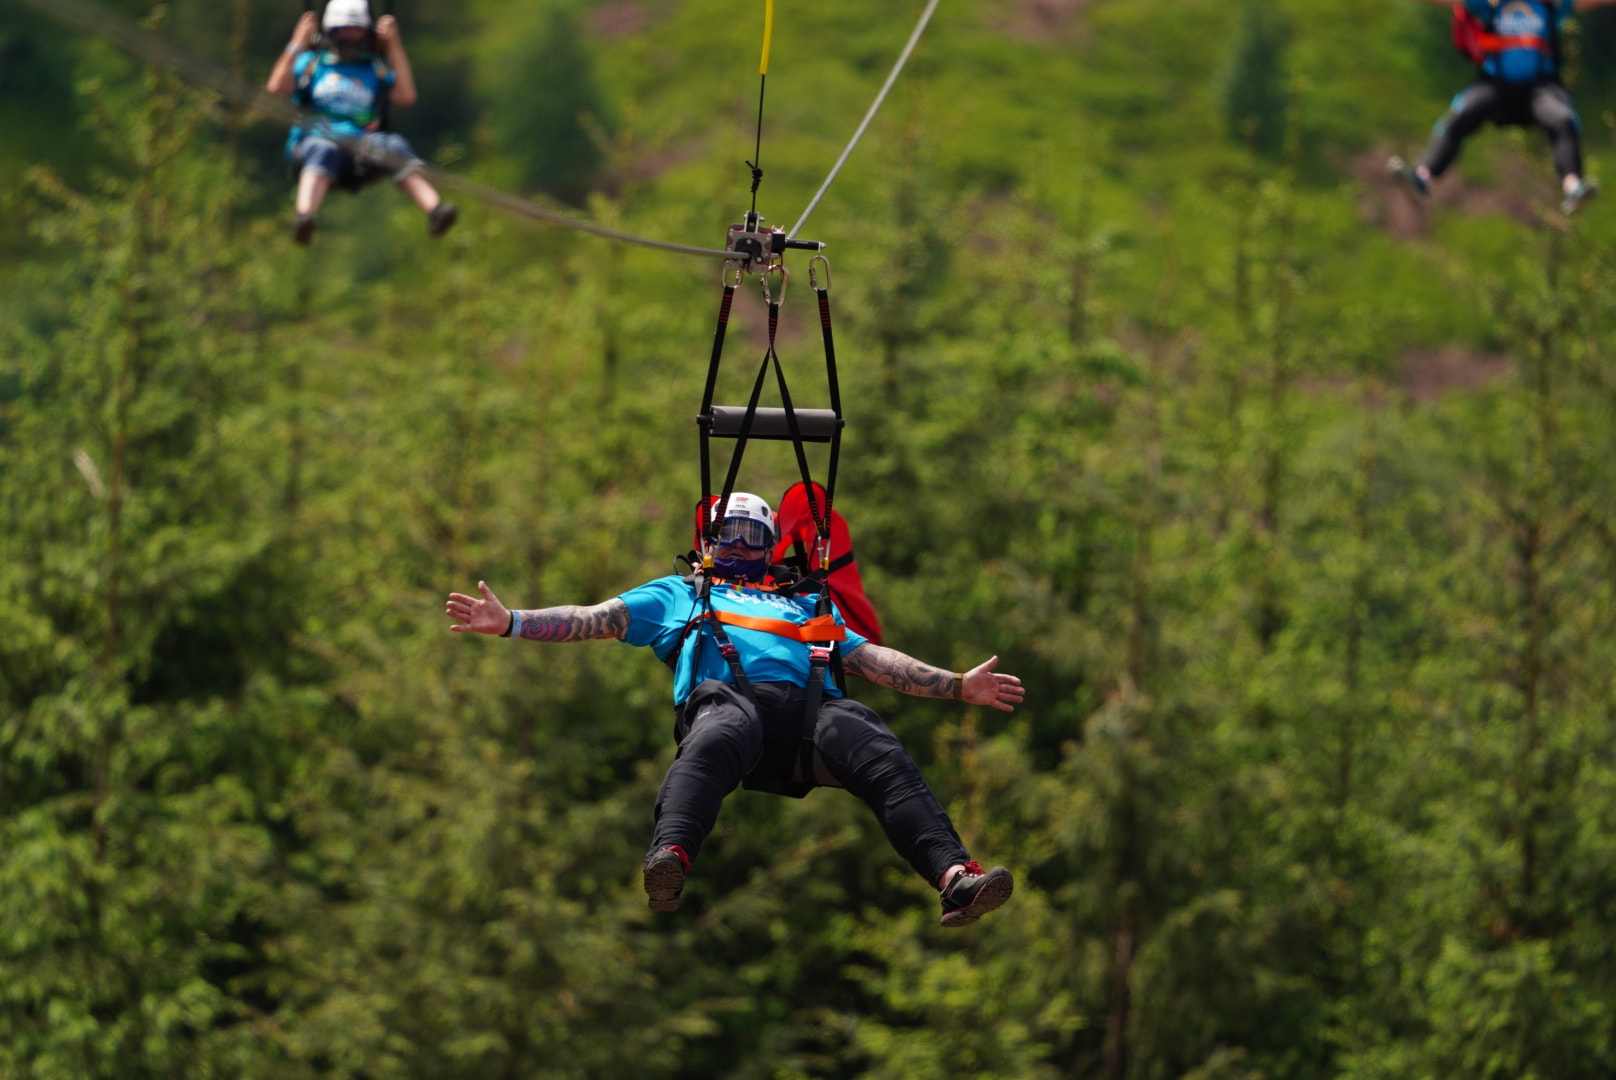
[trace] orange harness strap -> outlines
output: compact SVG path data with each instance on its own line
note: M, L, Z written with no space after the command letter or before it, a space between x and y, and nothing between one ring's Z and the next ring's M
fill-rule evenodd
M1484 53L1490 54L1512 49L1532 49L1547 54L1551 52L1548 43L1540 37L1523 35L1515 36L1503 36L1483 32L1478 35L1480 45Z
M845 640L845 627L838 625L832 615L817 616L801 624L780 620L748 616L715 609L702 616L725 624L770 633L804 643Z

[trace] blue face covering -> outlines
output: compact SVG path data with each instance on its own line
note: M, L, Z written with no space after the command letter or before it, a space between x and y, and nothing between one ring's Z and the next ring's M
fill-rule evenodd
M760 580L767 574L770 565L767 551L753 559L727 559L720 556L714 556L713 565L719 576L735 580L753 581Z

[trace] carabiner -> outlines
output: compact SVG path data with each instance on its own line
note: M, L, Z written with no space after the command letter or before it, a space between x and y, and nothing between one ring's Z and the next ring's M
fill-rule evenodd
M759 273L760 285L765 303L770 305L783 304L786 293L789 277L789 273L783 263L775 262L767 267ZM769 275L776 272L780 275L781 281L777 298L772 295L768 282Z
M816 264L823 264L825 276L825 291L829 291L831 284L831 278L828 260L821 254L816 254L809 260L809 275L810 287L817 291L819 289L816 272Z

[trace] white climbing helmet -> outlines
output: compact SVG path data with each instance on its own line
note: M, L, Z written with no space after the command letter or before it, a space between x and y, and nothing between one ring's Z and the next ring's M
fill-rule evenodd
M776 538L774 515L768 503L757 495L744 492L733 492L729 497L721 524L719 536L719 544L738 539L749 547L758 550L773 546Z
M328 32L335 29L352 27L370 29L372 24L371 13L368 0L329 0L322 19L322 30Z

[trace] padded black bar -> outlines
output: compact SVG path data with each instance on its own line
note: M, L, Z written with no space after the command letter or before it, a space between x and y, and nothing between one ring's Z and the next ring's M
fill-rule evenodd
M795 416L803 441L818 442L829 442L844 422L834 411L826 409L796 409ZM758 408L754 415L748 438L771 440L791 440L785 409L781 408ZM739 437L747 411L745 407L714 406L712 410L710 434L715 437ZM698 416L698 423L702 423L704 418Z

